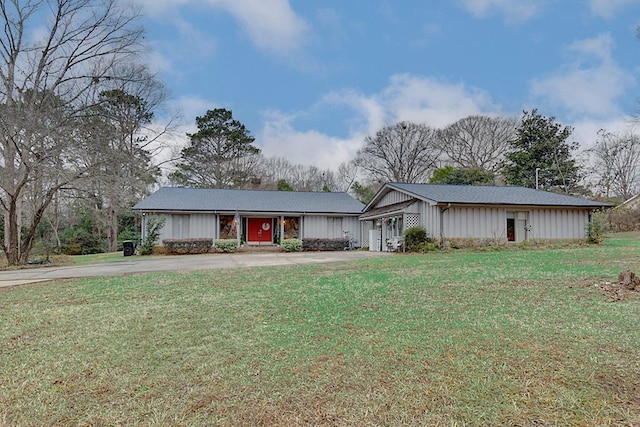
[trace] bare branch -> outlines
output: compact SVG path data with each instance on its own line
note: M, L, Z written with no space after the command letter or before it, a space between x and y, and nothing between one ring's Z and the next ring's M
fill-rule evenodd
M394 125L386 127L377 132L374 137L369 136L365 138L365 146L357 153L356 164L366 172L372 180L398 182L424 182L429 178L430 174L436 166L442 151L438 144L436 130L425 125L408 122L401 122Z
M454 166L464 168L473 168L495 172L499 167L500 162L509 148L511 141L515 138L517 119L513 118L508 118L480 116L470 116L460 120L438 132L442 147Z

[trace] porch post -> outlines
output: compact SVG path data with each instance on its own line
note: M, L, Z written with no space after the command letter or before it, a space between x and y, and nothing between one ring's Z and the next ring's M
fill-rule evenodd
M237 244L238 248L240 248L241 244L242 225L238 211L236 211L236 216L235 214L236 222L236 228Z
M284 240L284 219L284 215L281 215L280 220L280 242L278 243L282 244L282 240Z
M143 212L142 214L141 233L141 243L145 240L147 232L147 216L146 212Z

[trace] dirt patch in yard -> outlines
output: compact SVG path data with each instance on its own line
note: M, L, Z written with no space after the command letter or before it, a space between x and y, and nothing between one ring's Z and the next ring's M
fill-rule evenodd
M599 285L602 294L607 296L613 301L620 301L630 297L634 297L638 298L640 295L640 278L631 270L627 269L619 273L617 281L609 282L604 282Z

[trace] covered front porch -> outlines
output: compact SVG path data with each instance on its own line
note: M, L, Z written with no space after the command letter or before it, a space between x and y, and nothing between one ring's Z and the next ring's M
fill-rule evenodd
M368 236L369 246L369 251L395 252L403 248L405 230L419 225L419 213L414 211L415 199L371 210L365 214L360 216L360 220L363 224L363 228Z
M242 245L257 246L271 246L279 244L282 239L296 239L301 238L301 230L302 216L262 215L258 216L247 213L238 213L233 215L229 214L220 214L218 217L218 239L238 239Z

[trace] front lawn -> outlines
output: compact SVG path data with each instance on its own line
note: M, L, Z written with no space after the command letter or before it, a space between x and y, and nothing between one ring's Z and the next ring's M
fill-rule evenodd
M495 425L640 426L640 298L632 293L617 301L599 287L615 280L619 272L628 268L640 273L640 237L629 234L615 236L599 246L520 250L435 252L422 255L397 255L340 264L129 276L120 278L78 280L0 289L0 425L371 425Z

